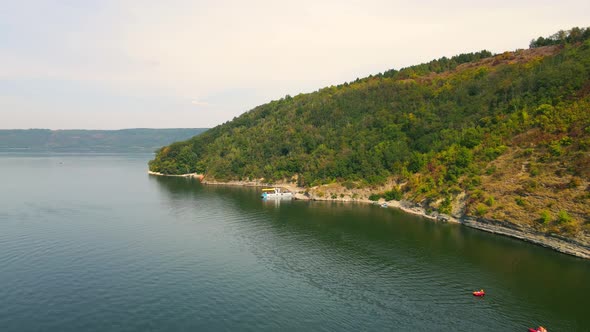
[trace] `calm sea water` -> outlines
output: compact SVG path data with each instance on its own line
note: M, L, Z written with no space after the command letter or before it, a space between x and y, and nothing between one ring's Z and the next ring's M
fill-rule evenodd
M587 312L590 289L590 262L528 244L455 225L439 224L390 209L364 205L293 201L261 202L257 189L205 186L189 179L148 177L146 164L151 155L44 155L0 154L0 331L358 331L525 331L527 327L544 325L551 331L590 331L590 316ZM470 291L485 288L486 298L474 298Z

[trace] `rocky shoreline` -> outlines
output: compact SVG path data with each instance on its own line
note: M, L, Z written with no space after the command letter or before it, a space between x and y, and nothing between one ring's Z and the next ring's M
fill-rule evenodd
M463 217L459 222L463 225L495 234L511 237L547 248L566 254L586 259L590 259L590 246L571 239L555 235L547 235L532 229L528 229L512 224L495 220L481 219L475 219L467 217Z
M582 243L573 239L566 238L555 235L549 235L508 222L481 218L476 219L466 216L450 216L436 213L428 213L424 208L417 204L407 201L398 201L394 200L386 201L382 199L377 202L364 198L352 198L349 196L338 198L333 198L310 192L308 189L294 186L290 184L279 184L271 185L258 181L235 181L223 182L204 179L203 175L194 173L179 175L170 175L148 171L149 175L166 176L173 176L199 179L203 184L212 185L249 186L253 187L272 186L278 186L286 189L294 193L294 198L298 200L357 202L371 204L378 204L387 203L387 207L391 207L399 209L407 213L424 217L435 221L456 223L462 225L491 233L514 238L547 248L566 254L585 259L590 259L590 244Z

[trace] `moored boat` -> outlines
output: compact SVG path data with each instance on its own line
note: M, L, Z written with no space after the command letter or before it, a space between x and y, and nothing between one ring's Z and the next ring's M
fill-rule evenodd
M485 294L484 290L483 289L479 291L475 291L474 290L473 295L479 297L483 297Z
M273 198L288 199L292 199L294 194L287 190L283 190L280 188L263 188L262 191L261 198L264 199Z

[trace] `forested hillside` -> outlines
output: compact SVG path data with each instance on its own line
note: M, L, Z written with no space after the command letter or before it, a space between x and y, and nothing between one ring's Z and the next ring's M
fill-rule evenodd
M590 29L576 28L532 41L529 49L493 55L487 51L460 55L398 70L392 70L352 82L325 88L313 93L290 96L260 106L197 137L162 148L150 165L150 170L171 174L198 172L218 181L254 179L263 179L268 182L292 181L307 188L325 184L338 184L352 193L357 188L373 188L375 198L381 195L389 199L404 199L421 203L445 213L456 213L526 224L550 232L574 234L590 228Z
M16 130L0 130L0 151L26 151L75 152L151 152L165 144L169 144L175 141L187 139L203 132L206 128L179 128L177 129L133 129L111 130L60 130L38 129Z

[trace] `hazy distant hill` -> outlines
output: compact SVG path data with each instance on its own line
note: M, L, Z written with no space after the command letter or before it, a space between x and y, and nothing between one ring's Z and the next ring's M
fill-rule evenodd
M17 130L0 130L0 151L39 151L62 152L152 152L164 145L180 140L184 140L204 132L208 128L181 128L177 129L134 129L112 130L59 130L39 129Z

